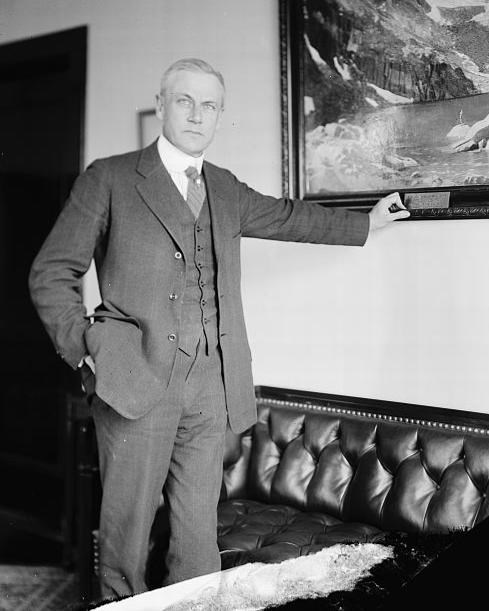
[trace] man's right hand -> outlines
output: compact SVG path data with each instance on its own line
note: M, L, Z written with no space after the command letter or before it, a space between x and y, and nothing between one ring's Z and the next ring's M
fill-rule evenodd
M84 363L88 365L94 375L95 375L95 364L92 357L89 355L87 355L84 359Z
M79 368L81 372L81 386L83 391L89 396L93 394L95 390L95 364L91 356L87 355L80 364ZM91 372L91 375L87 370L83 370L85 365L88 367Z

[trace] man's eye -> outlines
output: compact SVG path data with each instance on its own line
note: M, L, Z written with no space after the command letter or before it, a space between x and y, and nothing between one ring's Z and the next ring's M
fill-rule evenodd
M191 106L191 100L190 100L186 98L178 98L177 101L177 103L181 106L186 108Z
M211 103L204 103L203 106L206 111L210 112L214 112L217 110L217 106L215 104Z

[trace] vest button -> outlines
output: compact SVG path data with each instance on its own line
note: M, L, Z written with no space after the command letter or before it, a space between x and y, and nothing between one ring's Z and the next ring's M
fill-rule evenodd
M176 339L176 334L172 333L168 335L168 340L172 342L174 342Z
M174 254L175 259L181 259L182 257L182 253L178 251Z
M169 300L174 301L178 299L178 295L174 293L170 293L169 296Z

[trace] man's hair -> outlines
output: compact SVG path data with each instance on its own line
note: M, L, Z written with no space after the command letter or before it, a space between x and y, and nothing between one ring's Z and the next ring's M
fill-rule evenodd
M212 66L203 60L195 58L187 58L178 60L171 65L169 67L165 72L161 80L160 93L164 95L169 78L175 73L182 71L187 71L200 72L213 75L218 79L222 86L223 90L225 90L225 86L224 79L221 73L213 68Z

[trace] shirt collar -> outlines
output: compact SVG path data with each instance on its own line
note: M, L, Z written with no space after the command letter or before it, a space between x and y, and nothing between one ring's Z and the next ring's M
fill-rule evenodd
M157 142L158 151L162 162L166 168L171 173L184 173L189 166L195 166L200 175L202 170L203 160L203 155L196 157L191 156L185 153L176 147L161 133Z

